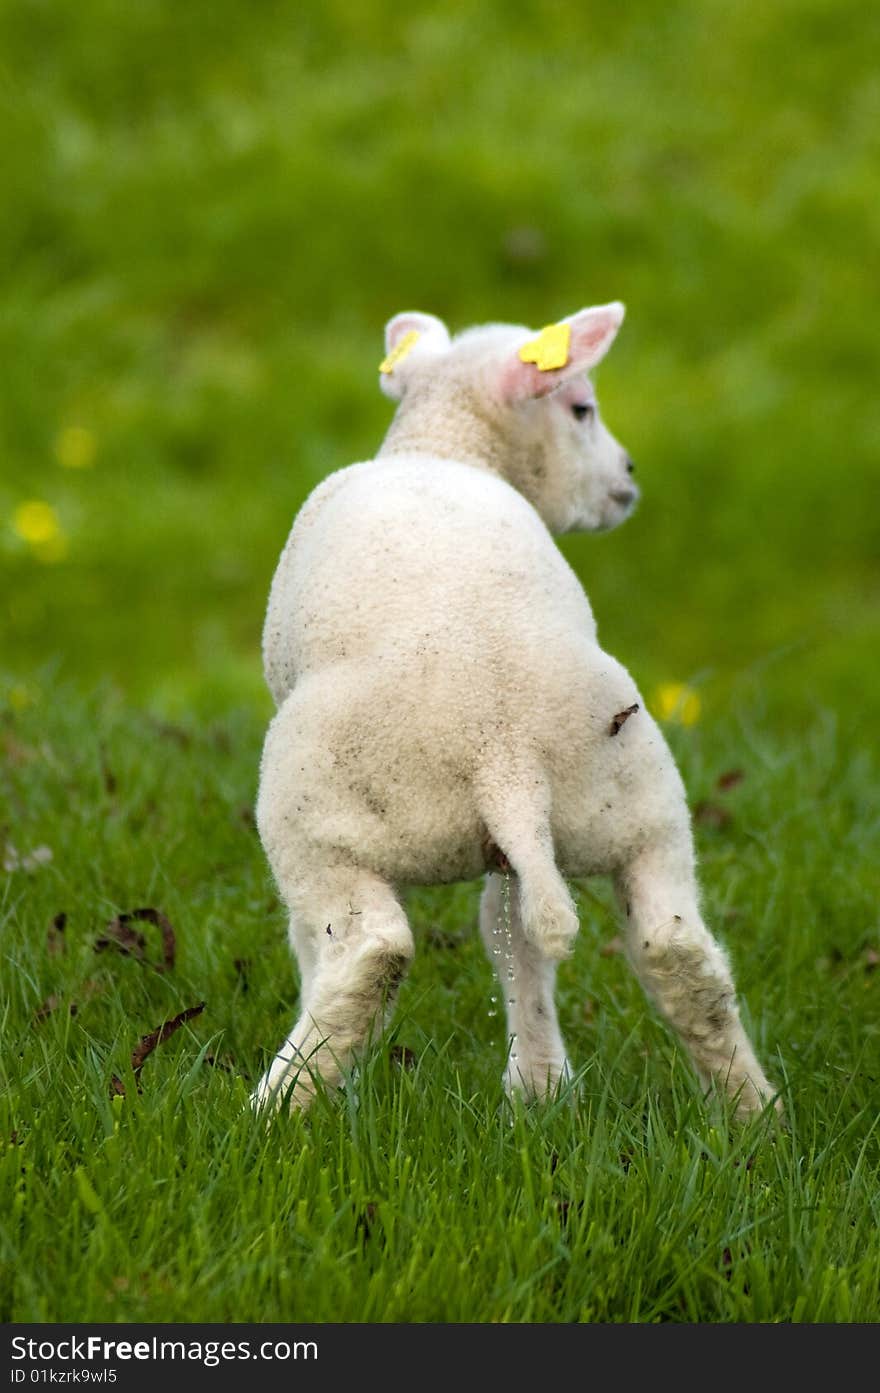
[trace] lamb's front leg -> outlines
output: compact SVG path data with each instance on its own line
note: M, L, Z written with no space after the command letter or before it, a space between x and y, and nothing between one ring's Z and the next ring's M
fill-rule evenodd
M743 1117L760 1112L778 1091L768 1082L740 1022L733 978L724 952L705 927L699 913L689 834L683 832L670 843L645 850L618 878L618 889L626 910L628 956L647 994L686 1044L704 1087L715 1086L736 1102L737 1115Z
M524 937L515 876L509 872L509 883L505 894L504 875L491 873L487 878L480 905L480 929L484 944L498 976L500 991L506 1002L509 1051L505 1080L507 1093L521 1092L530 1097L547 1097L571 1072L556 1016L554 989L557 963ZM509 954L506 926L509 922Z

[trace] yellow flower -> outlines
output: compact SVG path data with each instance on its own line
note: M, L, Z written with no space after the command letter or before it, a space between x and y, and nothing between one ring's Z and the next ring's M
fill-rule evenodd
M25 684L18 683L12 686L8 695L9 704L14 711L19 712L25 709L35 701L36 697L34 691Z
M686 725L693 725L699 720L701 712L701 701L698 693L686 685L679 683L666 683L659 686L655 691L652 704L659 720Z
M94 433L84 426L70 425L60 430L55 440L54 451L57 462L64 468L75 469L90 468L94 463L97 450L97 442Z
M68 544L55 511L48 503L40 500L29 500L19 505L13 514L12 526L17 535L30 544L37 559L47 563L53 563L61 560L67 555Z
M20 537L33 545L47 542L58 536L61 530L55 509L43 501L31 500L21 504L16 508L13 520L14 529Z

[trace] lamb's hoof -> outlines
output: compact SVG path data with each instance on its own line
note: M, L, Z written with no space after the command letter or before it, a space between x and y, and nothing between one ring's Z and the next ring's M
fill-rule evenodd
M766 1079L761 1079L757 1085L750 1077L746 1077L736 1090L734 1115L737 1121L744 1122L757 1118L766 1111L771 1103L778 1120L784 1123L785 1117L781 1098L774 1096L777 1091Z
M539 1102L552 1100L571 1082L572 1076L571 1066L567 1058L549 1063L542 1070L532 1067L527 1070L518 1060L511 1057L503 1076L503 1083L506 1095L512 1102L516 1097L525 1102Z
M250 1106L256 1114L264 1116L268 1124L277 1113L282 1111L293 1112L307 1108L314 1096L314 1091L304 1079L302 1075L298 1076L288 1068L279 1071L273 1067L263 1077L250 1095Z
M282 1082L273 1087L269 1074L265 1074L251 1094L249 1100L251 1109L257 1114L265 1114L268 1120L279 1110L283 1102L285 1091Z

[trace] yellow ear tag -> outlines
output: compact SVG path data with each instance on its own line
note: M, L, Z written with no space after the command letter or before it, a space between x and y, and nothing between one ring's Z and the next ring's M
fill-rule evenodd
M519 351L518 357L525 363L534 363L540 371L548 371L565 367L569 360L569 351L571 336L571 328L569 324L559 323L542 329L538 337L524 345Z
M411 351L420 337L420 331L412 330L406 334L384 359L379 367L379 371L384 374L389 374Z

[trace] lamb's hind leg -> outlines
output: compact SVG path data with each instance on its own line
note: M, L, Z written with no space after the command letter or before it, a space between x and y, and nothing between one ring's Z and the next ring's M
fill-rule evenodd
M333 868L308 884L282 885L291 911L291 937L304 975L300 1017L253 1094L254 1107L277 1107L286 1101L292 1109L309 1105L319 1081L331 1086L340 1083L344 1069L383 1021L414 950L411 932L402 908L387 883L360 870Z
M484 945L497 974L506 1003L508 1040L511 1044L504 1080L508 1094L515 1091L538 1097L548 1096L571 1073L557 1019L554 998L556 963L524 937L517 894L511 892L509 904L509 959L502 875L492 874L487 879L480 905L480 927Z
M704 1088L714 1085L736 1101L736 1113L742 1117L760 1111L776 1092L766 1078L740 1022L731 972L723 951L704 926L698 908L689 835L682 831L669 845L647 849L627 867L618 879L618 890L627 910L628 954L647 994L686 1044Z

